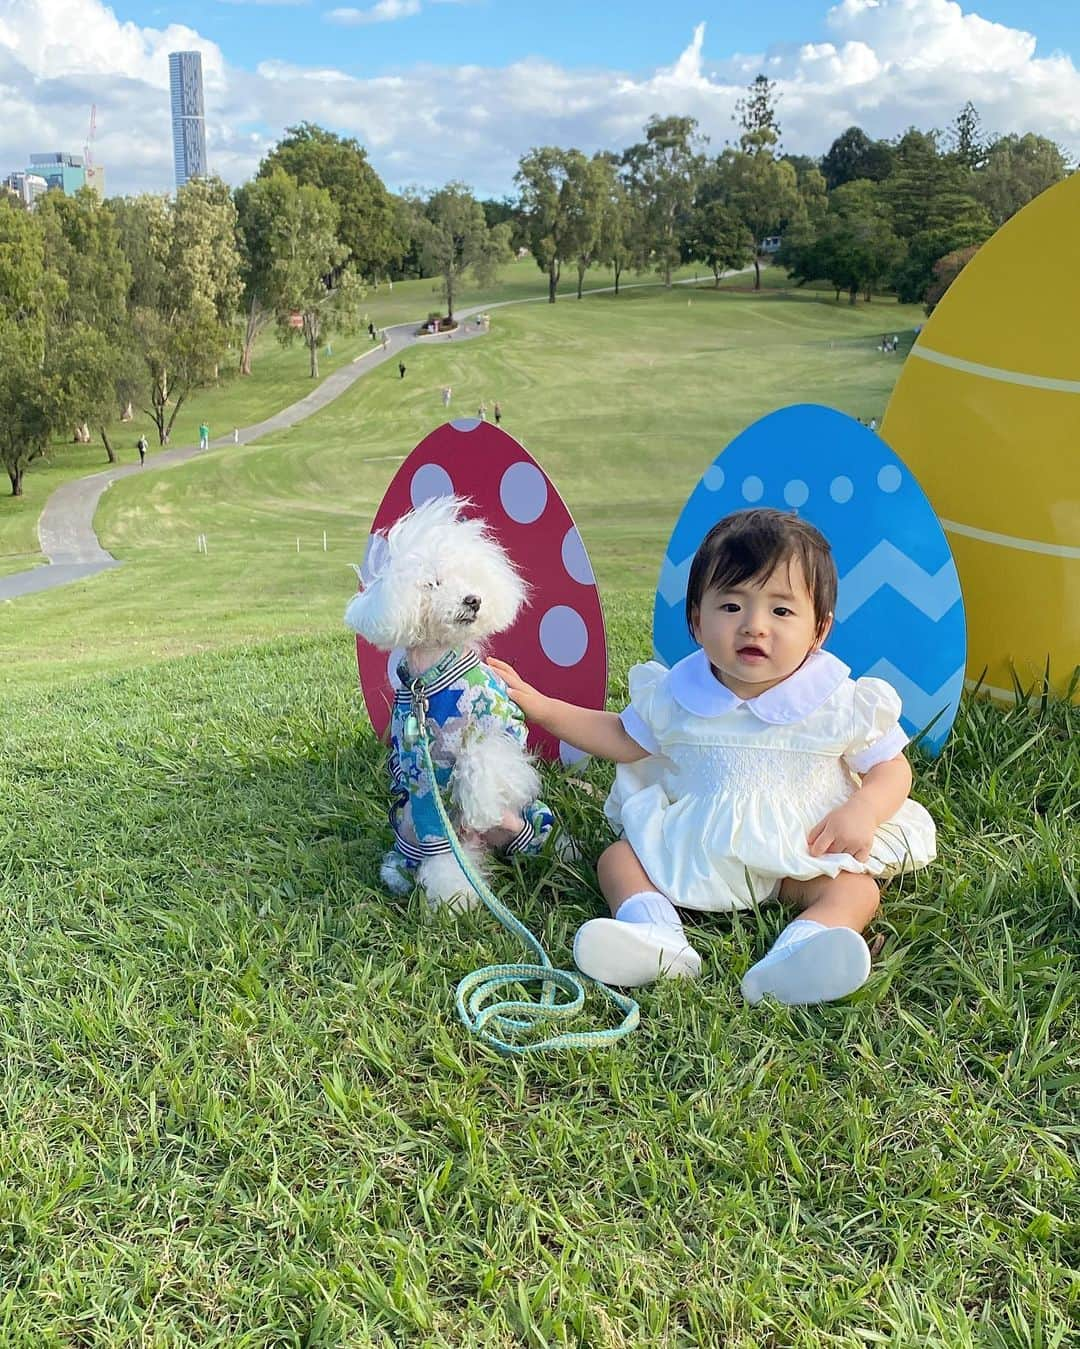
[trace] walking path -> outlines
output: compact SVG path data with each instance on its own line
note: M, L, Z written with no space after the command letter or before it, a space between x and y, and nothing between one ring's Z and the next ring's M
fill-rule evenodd
M182 463L202 453L195 445L168 449L155 455L149 465L126 464L62 484L48 498L37 523L40 546L49 564L0 577L0 600L12 599L86 578L123 564L101 547L92 524L101 496L116 480ZM368 371L400 356L400 352L416 343L433 342L436 338L417 336L417 322L407 322L385 328L389 341L385 350L377 344L328 376L304 398L260 422L210 442L211 449L249 443L275 431L291 427L332 402ZM486 329L466 322L475 315L511 305L549 301L545 294L475 306L458 312L459 327L437 341L465 342L483 334ZM583 295L611 293L615 287L585 289ZM624 289L661 285L655 282L636 282L619 288ZM673 284L700 284L687 278Z

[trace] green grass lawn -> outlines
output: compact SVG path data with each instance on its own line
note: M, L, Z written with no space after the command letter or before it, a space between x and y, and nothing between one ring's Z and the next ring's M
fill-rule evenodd
M271 333L264 333L256 345L251 376L240 379L227 370L220 384L197 392L183 404L173 428L170 445L179 446L198 443L198 426L205 418L213 437L230 434L233 428L255 423L303 397L312 389L307 352L301 343L283 349ZM68 439L55 441L47 455L32 462L25 475L22 498L0 495L0 575L42 563L36 532L37 519L49 495L63 482L103 471L110 466L96 426L91 445L76 445ZM151 465L158 448L156 427L146 414L137 409L131 422L112 425L109 433L120 463L137 463L136 441L144 431L151 446L147 461ZM320 352L320 378L367 349L367 336L333 340L331 357Z
M649 654L651 593L662 547L685 496L718 449L757 416L803 398L879 417L901 363L873 350L880 332L910 329L920 311L798 292L760 296L703 286L498 310L487 339L412 350L407 380L380 369L310 421L268 440L118 484L103 499L96 526L125 566L87 582L0 605L5 713L0 739L0 908L8 991L0 1006L4 1127L0 1135L0 1343L32 1346L567 1346L738 1349L1070 1349L1080 1317L1078 912L1080 740L1077 708L966 704L943 757L916 763L916 793L939 822L940 861L887 893L877 928L890 939L869 983L848 1003L802 1012L741 1003L738 979L783 924L780 910L705 920L693 932L707 969L699 984L645 989L642 1029L616 1048L522 1064L497 1059L471 1041L454 1017L453 986L470 969L522 954L484 912L455 920L383 894L376 873L387 840L384 757L362 710L351 638L340 622L373 512L399 461L443 416L438 389L453 384L455 416L500 397L506 420L557 481L583 530L606 598L613 707L624 704L628 666ZM592 864L608 837L600 808L612 769L596 763L573 777L550 771L544 789L582 849L580 863L539 862L497 872L497 889L565 966L575 926L600 910Z
M365 724L349 638L343 631L8 696L2 735L0 893L8 992L2 1004L3 1343L16 1345L651 1346L812 1349L873 1345L1063 1349L1073 1344L1080 1305L1077 1157L1076 784L1080 770L1075 709L968 706L943 758L918 767L917 793L940 822L940 863L888 894L878 927L890 940L869 984L847 1003L805 1012L741 1004L737 982L783 922L780 910L706 920L693 933L707 966L700 984L643 990L643 1027L617 1048L514 1064L476 1047L455 1020L453 985L473 967L522 955L484 913L453 920L381 894L375 877L385 834L383 753ZM534 863L498 874L497 888L565 964L574 928L600 906L589 864L606 840L600 800L554 772L544 790L580 838L582 864ZM648 652L645 597L609 592L615 701L630 663ZM612 770L594 764L586 776L602 790Z
M129 667L149 660L283 635L335 631L354 580L347 564L360 559L371 517L398 463L444 416L438 390L447 382L454 387L453 415L473 414L481 399L502 401L506 428L524 441L558 483L582 530L601 583L651 589L665 541L688 491L718 450L757 416L790 402L823 400L860 416L880 415L901 363L874 350L885 311L893 328L911 327L918 308L835 305L830 297L799 292L765 298L706 287L638 291L495 311L490 335L467 344L420 346L410 351L405 382L390 365L378 368L323 412L296 427L244 448L228 447L173 470L117 483L104 497L95 522L106 549L133 563L84 584L32 596L0 609L6 683ZM195 551L199 533L208 536L208 557Z

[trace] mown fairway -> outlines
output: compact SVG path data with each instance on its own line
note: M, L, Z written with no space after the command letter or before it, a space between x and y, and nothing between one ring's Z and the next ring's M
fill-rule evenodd
M406 353L408 376L401 382L393 364L379 368L321 414L291 430L246 448L217 450L197 463L112 487L97 514L103 546L133 564L77 587L29 598L0 612L0 637L8 656L3 678L10 683L135 664L192 651L294 633L336 631L353 579L346 564L360 559L372 514L399 461L444 418L438 390L453 385L452 415L475 415L480 400L502 399L505 428L523 440L560 486L582 530L605 593L652 588L663 544L680 506L701 472L722 445L757 416L791 401L823 401L865 417L881 414L900 362L873 349L881 331L910 328L920 315L887 302L853 310L816 294L755 298L744 292L681 287L669 292L653 289L496 310L490 335L458 346L420 345ZM197 535L208 536L209 556L196 554Z
M872 349L880 332L909 329L916 311L679 290L496 311L488 339L409 352L407 380L386 368L292 434L114 487L97 516L102 539L127 565L87 583L0 606L7 689L0 745L0 917L8 983L0 1014L3 1131L0 1135L0 1344L40 1346L595 1346L599 1349L844 1349L874 1345L952 1349L1068 1349L1080 1316L1077 955L1080 751L1076 708L968 704L941 759L916 762L917 792L939 822L940 861L888 894L876 928L890 939L869 983L848 1003L805 1012L743 1005L737 982L784 922L780 910L705 921L693 933L707 966L699 985L645 990L642 1029L616 1049L511 1064L476 1048L455 1020L452 989L471 968L522 955L483 912L454 921L380 892L376 866L386 842L383 751L367 727L342 614L374 506L401 457L442 418L438 387L452 383L456 416L501 398L506 420L559 483L584 532L606 597L613 706L623 705L627 668L650 652L651 595L661 547L685 495L716 450L758 414L804 398L878 416L900 365ZM500 870L495 887L566 965L574 929L600 905L591 863L608 837L600 810L611 767L594 763L581 775L550 774L545 790L580 844L584 860Z

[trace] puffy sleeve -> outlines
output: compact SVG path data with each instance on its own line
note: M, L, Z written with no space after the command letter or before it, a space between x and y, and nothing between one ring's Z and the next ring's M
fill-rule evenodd
M866 677L856 680L853 704L853 737L842 757L851 770L861 776L877 765L897 757L907 745L909 738L900 726L901 699L891 685L877 678Z
M661 739L669 719L666 710L665 688L668 671L661 663L653 661L632 667L629 674L630 705L619 715L625 730L649 754L662 754Z

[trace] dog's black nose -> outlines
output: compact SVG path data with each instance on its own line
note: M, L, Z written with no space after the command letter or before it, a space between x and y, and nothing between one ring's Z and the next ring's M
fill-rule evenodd
M481 606L481 600L479 596L469 594L465 596L462 601L462 605L476 614Z

